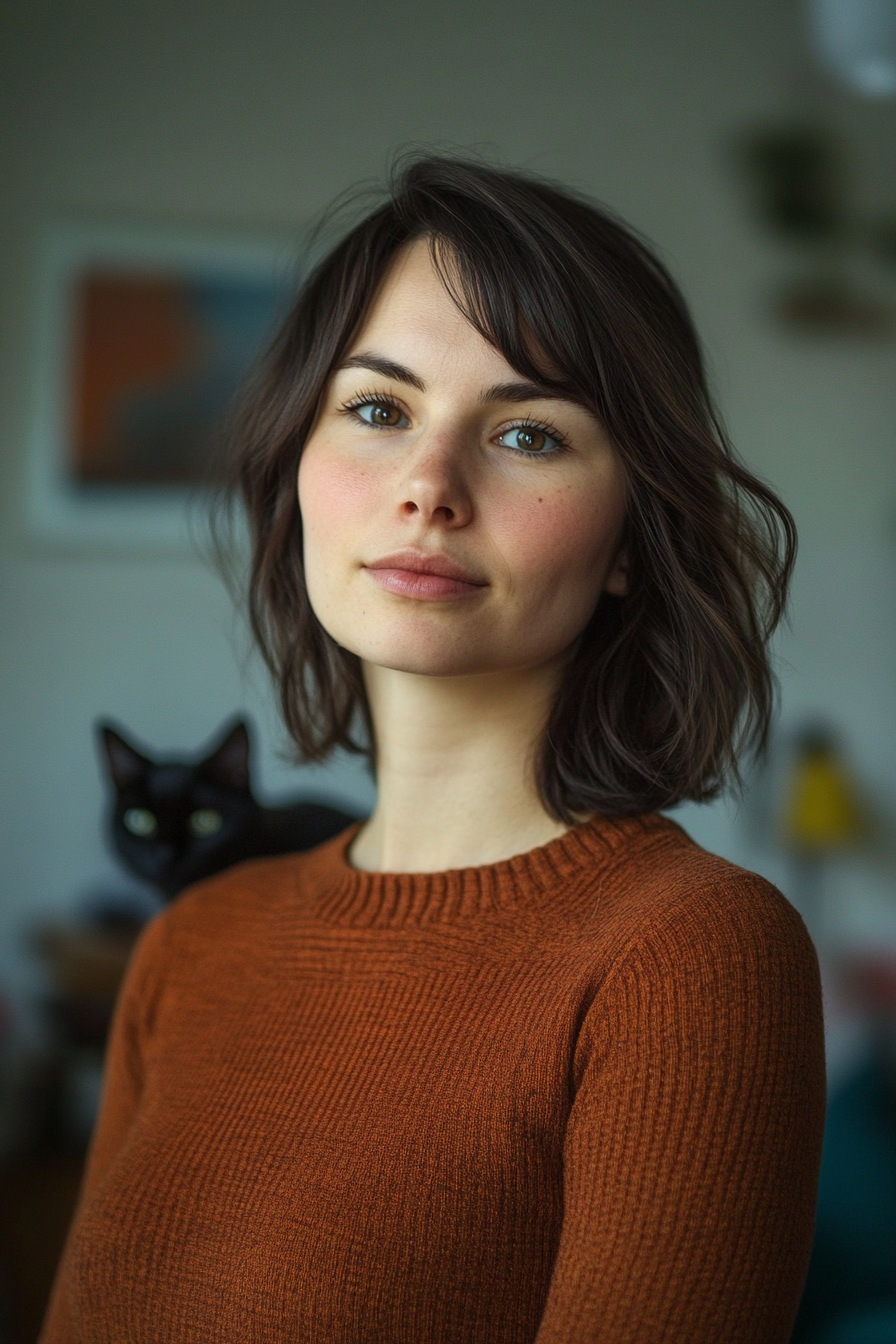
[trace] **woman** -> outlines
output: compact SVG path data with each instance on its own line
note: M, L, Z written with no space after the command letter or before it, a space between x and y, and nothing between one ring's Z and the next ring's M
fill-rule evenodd
M825 1067L817 958L798 914L769 883L702 851L656 809L713 796L735 769L737 747L764 740L772 700L766 641L783 608L793 552L792 521L781 503L734 460L708 402L697 342L674 282L633 233L591 204L536 179L436 157L405 166L388 200L354 227L313 273L248 395L240 424L240 480L254 536L251 615L303 758L321 759L338 746L368 751L379 783L373 817L310 854L251 863L189 890L144 932L117 1009L102 1114L42 1341L251 1341L698 1344L787 1341L808 1265L823 1123Z

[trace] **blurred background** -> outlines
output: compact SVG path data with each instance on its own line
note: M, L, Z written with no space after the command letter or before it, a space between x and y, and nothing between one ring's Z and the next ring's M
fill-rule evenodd
M5 1211L0 1229L0 1343L33 1341L68 1218L97 1101L107 1014L135 932L164 899L108 842L110 794L94 723L112 719L149 756L206 757L238 713L250 720L254 793L266 803L306 795L359 815L372 806L373 785L360 762L344 757L313 771L288 765L271 695L224 587L185 522L190 483L171 462L202 459L205 432L293 283L296 259L315 215L337 194L362 180L382 181L396 149L464 150L560 179L610 205L652 241L683 287L705 341L713 384L738 451L793 510L801 538L790 625L776 640L782 711L766 765L750 770L745 797L674 814L701 844L770 877L803 912L819 950L825 983L830 1109L814 1260L794 1340L823 1344L896 1344L896 203L896 0L692 0L456 2L449 6L321 0L154 0L139 6L96 0L5 0L0 12L0 1073L0 1153ZM130 835L148 825L130 807Z

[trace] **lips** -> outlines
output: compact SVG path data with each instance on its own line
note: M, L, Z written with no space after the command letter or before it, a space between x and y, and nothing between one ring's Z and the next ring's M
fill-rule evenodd
M398 595L417 599L446 600L475 595L488 586L486 582L477 578L448 556L405 550L384 557L365 566L371 577L379 586Z
M485 586L484 581L478 579L448 557L443 555L423 553L409 550L405 550L390 555L369 564L365 567L372 570L391 569L420 574L441 576L476 586Z

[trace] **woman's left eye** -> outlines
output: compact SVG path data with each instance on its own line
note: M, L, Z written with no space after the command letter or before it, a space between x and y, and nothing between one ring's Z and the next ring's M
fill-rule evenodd
M364 423L376 428L408 428L410 423L406 415L395 405L387 402L371 401L354 406L352 410Z
M532 425L518 425L504 431L497 438L497 444L529 456L548 455L562 446L559 438L540 426Z

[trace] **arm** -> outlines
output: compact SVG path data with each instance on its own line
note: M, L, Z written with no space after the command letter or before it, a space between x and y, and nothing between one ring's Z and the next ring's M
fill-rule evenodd
M659 917L618 962L586 1014L576 1053L573 1102L564 1150L564 1223L538 1344L787 1344L805 1278L811 1247L825 1108L824 1046L821 991L816 954L800 918L775 890L758 878L693 896Z
M133 953L115 1008L106 1055L102 1101L97 1123L92 1137L78 1201L58 1269L39 1344L70 1344L78 1337L72 1326L68 1276L68 1264L81 1210L87 1206L125 1140L138 1110L142 1088L145 1049L157 1000L164 921L156 918L143 932Z

